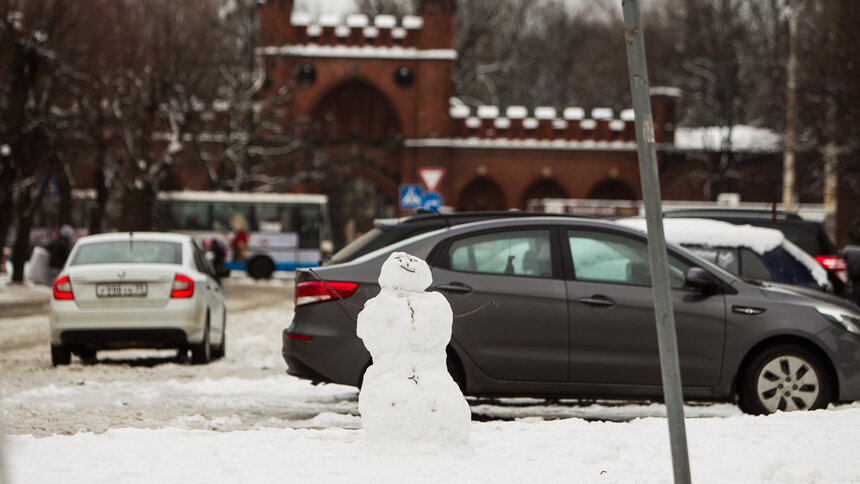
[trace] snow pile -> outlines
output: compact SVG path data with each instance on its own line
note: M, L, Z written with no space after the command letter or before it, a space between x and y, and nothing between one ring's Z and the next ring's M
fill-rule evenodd
M359 410L363 427L369 443L385 446L402 443L431 443L462 446L469 443L471 411L460 390L447 371L446 347L451 337L453 315L447 300L438 292L423 292L432 282L431 270L425 261L401 252L394 252L383 265L379 277L380 293L366 303L358 318L357 333L371 354L373 363L366 372L359 397Z

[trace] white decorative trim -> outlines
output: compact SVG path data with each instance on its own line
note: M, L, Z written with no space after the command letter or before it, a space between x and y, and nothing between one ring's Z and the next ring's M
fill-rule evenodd
M453 105L449 107L449 114L451 118L458 119L464 119L470 116L470 108L465 105Z
M518 106L514 105L516 106L511 106L507 107L506 112L506 117L512 119L523 119L527 117L528 112L525 106Z
M611 108L600 107L592 109L591 115L594 120L608 120L613 118L613 111Z
M682 97L682 91L680 88L663 86L652 86L649 90L649 94L652 96L662 96L678 98Z
M552 119L556 117L556 109L552 107L543 106L539 106L534 109L534 117L537 119Z
M318 21L320 26L327 27L334 27L340 25L340 16L333 14L324 14L320 16Z
M376 58L410 60L456 60L457 56L456 50L450 49L439 49L419 50L415 48L394 47L352 46L335 45L335 46L311 44L307 45L287 45L279 47L262 47L257 49L258 55L269 56L320 57L334 58L338 57L349 58Z
M491 119L499 117L499 109L497 106L489 105L483 105L477 107L477 116L482 119Z
M423 26L423 18L419 16L407 15L402 18L401 23L403 28L412 30L417 29L421 29Z
M583 109L579 107L566 107L563 112L563 119L570 121L576 120L580 120L584 119L585 113Z
M303 12L293 12L291 15L291 25L296 26L305 26L309 25L311 21L311 16Z
M344 38L349 37L349 36L351 32L351 28L347 26L342 25L338 25L335 29L335 33L336 37L340 38Z
M362 14L349 14L346 19L346 26L353 28L363 28L369 26L369 20L367 16Z
M392 29L396 27L396 17L392 15L377 15L374 19L374 26L381 28Z
M404 147L421 148L453 148L476 149L519 149L542 150L593 151L637 151L638 147L635 141L605 141L583 140L546 140L498 138L494 139L471 137L469 138L438 138L408 139L404 141ZM661 149L666 147L661 145Z

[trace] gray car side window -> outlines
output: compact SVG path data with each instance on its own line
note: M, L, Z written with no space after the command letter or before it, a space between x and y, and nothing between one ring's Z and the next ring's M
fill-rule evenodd
M537 277L552 277L552 266L549 230L519 230L517 231L493 232L456 240L452 242L448 250L449 268L455 271Z
M567 234L576 280L648 286L651 284L650 267L646 242L606 232L579 230L569 230ZM670 284L673 289L682 289L685 284L685 275L690 266L670 256L669 261L669 270Z

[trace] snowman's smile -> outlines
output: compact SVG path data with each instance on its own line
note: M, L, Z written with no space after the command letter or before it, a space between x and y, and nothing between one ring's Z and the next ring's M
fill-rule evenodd
M411 273L415 273L415 269L410 268L409 266L405 266L401 265L401 268Z

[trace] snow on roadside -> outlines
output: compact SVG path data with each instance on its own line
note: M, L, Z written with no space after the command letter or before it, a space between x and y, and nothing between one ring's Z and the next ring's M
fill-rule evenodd
M473 453L455 453L442 447L413 445L379 454L364 443L362 431L343 428L337 419L320 429L264 428L229 433L171 428L153 430L115 429L102 434L85 433L39 439L31 436L8 436L9 477L12 483L41 482L66 482L83 479L95 483L274 482L308 483L331 482L367 483L534 482L666 483L673 481L666 421L660 418L646 418L624 423L589 422L579 419L545 421L538 419L472 424ZM726 418L690 419L687 424L693 483L856 483L860 474L853 455L860 440L860 408L848 407L835 410L758 417L742 416Z
M411 445L380 454L366 446L357 411L357 390L348 386L311 384L286 375L280 353L280 331L290 319L291 301L230 313L228 321L228 357L205 367L171 360L169 354L129 351L105 355L100 363L89 367L76 362L64 368L52 368L43 344L47 321L34 317L0 325L0 340L13 333L22 344L0 352L0 418L9 433L2 441L5 469L0 472L2 484L41 482L148 483L212 482L216 483L284 481L293 483L508 482L663 483L672 481L668 431L663 405L603 403L583 406L574 401L548 402L536 399L471 400L473 414L506 419L471 423L472 453L456 454L445 448ZM860 441L860 405L854 404L814 412L758 417L744 416L731 404L685 406L693 482L700 483L860 483L860 467L853 458Z

